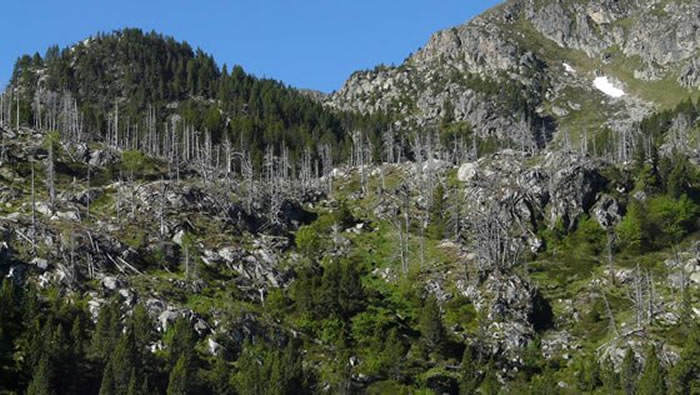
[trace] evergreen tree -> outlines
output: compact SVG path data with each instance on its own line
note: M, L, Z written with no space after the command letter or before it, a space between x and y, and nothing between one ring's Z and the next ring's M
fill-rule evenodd
M645 365L638 383L637 394L642 395L666 394L665 375L664 370L658 358L654 347L650 346L647 352L646 357Z
M472 349L470 347L466 347L463 354L460 369L460 394L466 395L475 393L480 384L479 381L480 376L478 371L478 367L474 358Z
M196 334L187 319L183 317L179 317L175 322L172 329L173 332L167 344L170 366L174 366L179 359L183 357L186 359L187 365L191 365L195 356L194 350L196 343Z
M619 376L615 371L614 366L612 361L608 356L603 362L600 371L601 380L604 392L608 394L612 394L616 392L619 388Z
M628 348L622 363L620 374L621 378L621 384L625 394L630 395L634 395L636 391L637 386L638 370L638 365L636 360L635 355L631 348Z
M231 383L231 371L227 363L222 356L216 358L212 372L211 385L211 389L213 393L223 395L232 395L234 392Z
M384 348L382 354L383 363L391 378L395 379L399 379L403 362L406 352L406 347L401 340L399 336L397 328L392 328L384 342Z
M115 388L114 375L112 364L108 363L104 369L100 388L99 395L115 395L119 393Z
M585 355L578 362L578 374L579 388L584 391L591 392L600 385L600 373L599 366L593 355Z
M39 363L35 371L34 371L32 379L27 389L27 395L46 395L53 394L52 385L52 369L50 365L50 361L48 355L44 354Z
M109 364L112 368L113 382L113 386L118 393L126 392L130 383L132 373L136 370L141 371L141 366L136 354L134 336L132 329L127 329L127 333L121 336L111 356Z
M434 296L431 295L426 298L419 320L419 328L423 340L428 348L432 351L440 352L445 338L445 331L442 321L440 309L437 300Z
M189 393L190 372L189 372L190 368L188 358L183 354L178 359L175 365L171 371L169 377L167 392L168 395L185 395Z
M438 183L434 190L433 195L432 204L429 211L430 223L428 230L429 235L432 239L441 240L444 238L446 230L446 206L446 194L442 183Z
M364 289L361 281L360 274L356 264L352 262L346 262L342 267L342 271L340 279L338 298L337 303L340 308L342 317L346 319L361 311L364 305Z
M680 356L680 360L676 364L669 373L670 389L670 393L675 394L691 394L700 393L700 327L697 323L687 338Z
M114 348L121 334L120 316L119 305L115 302L109 302L102 307L99 313L95 330L93 334L91 348L93 355L106 363L109 359Z

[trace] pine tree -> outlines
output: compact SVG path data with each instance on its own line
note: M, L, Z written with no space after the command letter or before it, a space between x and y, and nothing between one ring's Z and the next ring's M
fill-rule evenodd
M636 360L635 355L631 348L628 348L624 357L622 365L620 374L621 378L621 384L625 394L630 395L634 395L636 391L637 383L638 369L638 365Z
M173 334L168 343L168 350L170 366L174 366L179 359L183 357L185 358L188 365L192 363L195 355L194 350L196 343L196 334L187 319L183 317L179 317L175 322L173 328Z
M431 238L437 240L442 240L445 236L447 226L446 225L446 194L442 183L438 183L433 192L432 204L429 211L430 224L428 229L428 233Z
M398 379L400 375L401 369L406 352L406 348L399 336L397 328L392 328L384 342L384 348L382 354L383 363L391 378Z
M356 266L353 262L347 262L342 265L342 271L340 279L338 299L337 303L340 307L341 313L344 318L348 318L361 311L364 305L364 289L361 281L360 274Z
M231 371L227 363L222 356L217 357L212 372L211 387L212 393L223 395L232 395L234 392L231 383Z
M111 363L108 363L103 371L103 375L99 392L99 395L114 395L118 393L115 389L114 377Z
M51 383L52 379L52 371L48 355L44 353L34 373L31 381L27 390L27 395L46 395L53 394Z
M127 391L130 383L132 372L136 369L141 372L140 362L137 358L134 339L133 330L127 329L127 333L121 336L113 352L109 363L112 367L113 385L116 391L120 393Z
M137 385L138 383L137 376L135 370L136 369L131 369L131 372L129 381L126 393L128 395L140 395L139 389ZM142 393L145 395L146 393L147 392Z
M642 395L666 394L665 376L665 372L657 356L654 346L650 346L647 352L645 364L638 385L637 394Z
M578 369L579 388L584 391L591 392L600 385L600 373L599 366L593 355L581 356L583 357L579 360Z
M680 360L676 364L669 373L670 379L670 393L675 394L691 394L700 393L700 327L697 323L687 338L680 356Z
M601 370L601 380L604 392L608 394L612 394L616 392L619 388L619 376L615 371L614 366L612 361L608 356L602 363Z
M170 373L167 391L167 395L185 395L189 393L189 384L190 378L189 369L190 369L187 357L185 355L181 355Z
M109 359L114 348L119 338L121 330L119 320L120 316L119 305L115 302L109 302L102 307L99 313L96 327L93 333L91 349L93 355L106 363Z
M445 331L442 322L440 308L438 305L437 299L432 295L426 298L419 320L419 327L423 340L428 348L432 351L440 351L445 338Z
M470 347L466 347L464 351L460 368L460 394L466 395L469 394L473 394L479 386L479 377L478 367L474 359L472 351Z

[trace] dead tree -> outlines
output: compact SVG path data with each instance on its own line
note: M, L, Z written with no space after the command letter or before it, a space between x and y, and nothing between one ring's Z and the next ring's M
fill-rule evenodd
M514 230L513 224L515 220L512 214L519 198L515 195L500 201L489 199L480 202L476 197L468 199L474 202L470 208L471 218L471 226L473 246L481 264L479 268L482 273L493 269L506 270L519 262L523 249L523 244Z
M399 245L399 255L402 271L404 274L408 273L409 266L408 262L410 235L410 187L405 181L397 189L391 197L393 201L393 207L389 219L397 234Z
M32 213L32 240L33 252L36 253L36 207L35 184L35 176L34 161L31 161L31 191Z
M647 270L643 273L638 262L633 276L632 281L628 289L628 299L632 302L635 315L636 330L642 330L646 325L650 325L657 312L656 295L653 279Z
M610 277L611 285L615 286L616 281L615 272L614 256L613 255L614 251L614 247L616 240L615 230L612 227L607 233L607 244L606 242L607 261L608 269Z
M55 199L56 195L55 190L55 182L54 159L54 145L55 143L52 135L48 135L47 144L48 154L46 162L46 180L49 198L49 203L53 211L55 208Z
M332 191L333 184L332 175L333 165L332 154L332 150L329 144L321 144L319 147L319 154L321 158L321 164L323 175L326 180L327 194L330 195Z

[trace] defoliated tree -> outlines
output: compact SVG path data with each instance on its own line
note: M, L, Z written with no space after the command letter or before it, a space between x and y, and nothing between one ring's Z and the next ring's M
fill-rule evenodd
M54 160L55 152L59 145L60 137L57 132L51 132L46 134L44 141L44 145L48 153L46 161L46 182L49 198L49 202L53 210L55 204L56 193L55 186L55 173Z

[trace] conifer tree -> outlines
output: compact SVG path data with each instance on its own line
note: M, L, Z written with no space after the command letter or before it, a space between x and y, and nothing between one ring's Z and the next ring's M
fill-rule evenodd
M231 371L226 361L222 356L217 357L212 371L211 386L212 393L223 395L231 395L234 393L233 388L231 385Z
M622 388L625 394L630 395L634 395L636 391L637 385L638 369L638 365L636 360L635 355L631 348L628 348L624 357L621 368L620 377Z
M119 393L115 388L114 376L111 362L110 364L109 362L104 369L101 383L99 393L99 395L115 395Z
M183 353L177 361L170 373L167 390L167 395L185 395L189 393L188 387L190 379L189 370L190 369L188 359Z
M669 373L670 385L670 393L675 394L689 394L700 393L700 327L697 323L687 338L680 356L680 360L676 364Z
M433 192L432 203L429 213L430 223L428 230L429 235L432 239L439 240L443 239L445 237L446 229L447 228L445 215L446 211L446 195L444 187L442 183L438 183Z
M34 373L31 381L27 389L27 395L48 395L54 393L51 386L52 376L52 371L48 355L45 353L42 357Z
M440 309L437 300L434 296L431 295L426 298L419 320L419 327L423 340L428 348L432 351L440 351L445 338L445 330L443 326Z
M619 376L615 371L614 366L611 359L608 356L602 363L601 370L601 380L604 391L609 394L615 393L619 388Z
M114 348L121 333L119 320L120 316L119 306L114 302L109 302L103 306L98 315L96 327L93 333L91 348L92 355L106 363L109 359Z
M474 359L472 350L470 347L466 347L463 354L460 369L460 394L466 395L469 394L473 394L479 386L479 376L478 367Z
M637 394L642 395L666 394L665 376L665 372L657 356L654 346L650 346L647 352L645 364L638 383Z

